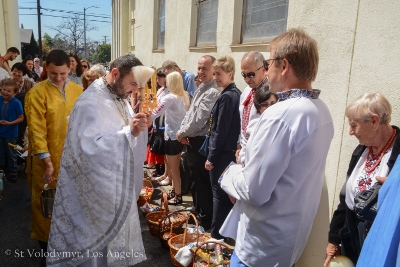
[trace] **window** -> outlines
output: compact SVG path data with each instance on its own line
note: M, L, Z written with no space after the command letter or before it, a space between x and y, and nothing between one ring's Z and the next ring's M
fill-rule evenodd
M218 6L218 0L199 0L198 5L197 34L196 42L196 46L208 46L216 44L216 30L217 26Z
M158 0L158 21L157 42L157 49L164 49L165 37L165 1L167 0Z
M262 42L271 41L274 37L279 35L285 31L287 27L288 0L244 0L243 5L242 37L241 39L242 43Z

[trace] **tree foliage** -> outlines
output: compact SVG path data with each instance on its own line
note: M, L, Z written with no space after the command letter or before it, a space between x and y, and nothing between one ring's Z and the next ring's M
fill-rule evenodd
M22 58L24 58L28 56L30 56L33 58L37 56L39 51L38 44L32 34L31 38L30 43L29 45L23 45L21 48Z
M87 45L89 57L89 61L93 63L105 63L111 61L111 44L99 44L98 42L94 42L88 39ZM42 41L42 50L44 55L49 53L53 49L61 49L69 53L73 53L74 45L70 42L69 42L59 34L57 34L52 38L48 33L44 33ZM79 56L83 55L79 52L76 54Z
M89 58L92 62L101 63L105 63L110 61L111 59L111 44L99 44L97 48L97 53L93 54L93 56Z

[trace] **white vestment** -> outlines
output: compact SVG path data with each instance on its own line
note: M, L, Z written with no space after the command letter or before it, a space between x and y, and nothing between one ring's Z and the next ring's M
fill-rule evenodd
M323 184L326 159L328 151L333 135L333 122L329 111L325 104L319 99L310 99L302 97L288 99L272 106L263 113L247 143L244 168L239 164L231 166L224 175L221 184L223 190L238 200L232 209L220 231L221 235L236 239L235 253L242 262L249 266L276 267L285 267L292 266L298 259L307 241L319 203Z
M109 92L100 77L78 99L72 111L69 121L68 133L65 142L57 187L48 246L47 266L76 266L94 257L107 257L107 266L131 266L146 259L142 240L136 200L137 201L143 182L143 171L142 167L145 157L147 138L147 132L143 132L137 137L132 137L129 125L125 125L120 104L118 109ZM121 100L127 103L129 122L133 116L133 112L127 100ZM104 248L106 248L107 255L103 255Z

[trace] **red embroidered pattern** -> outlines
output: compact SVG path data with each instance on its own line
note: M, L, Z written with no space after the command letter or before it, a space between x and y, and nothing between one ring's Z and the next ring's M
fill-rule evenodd
M262 86L268 82L268 80L266 77L256 88L252 88L252 89L246 99L243 103L244 106L242 116L242 132L245 133L245 137L247 141L250 135L246 133L246 132L249 121L250 113L253 106L254 99L254 95L255 91L262 87Z
M357 185L355 189L355 194L371 188L374 183L373 182L373 178L377 176L381 167L381 159L378 158L380 157L374 157L369 154L368 152L367 157L365 164L365 167L375 166L375 168L371 170L373 171L368 171L364 168L363 167L359 177L357 177ZM389 148L383 153L385 154L391 151L392 149L393 148Z
M0 57L0 61L7 64L9 67L9 64L8 59L7 61L4 57Z

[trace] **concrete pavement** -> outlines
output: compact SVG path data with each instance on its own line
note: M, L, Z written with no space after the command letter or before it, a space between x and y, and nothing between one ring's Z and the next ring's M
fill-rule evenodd
M30 199L26 177L23 173L23 169L20 167L19 177L21 178L15 183L5 183L4 186L3 198L0 202L0 266L3 267L29 267L40 267L40 248L37 241L30 239L31 223L31 218ZM142 231L142 236L147 258L147 260L135 266L144 267L169 267L174 266L170 260L169 250L161 249L159 239L150 234L144 218L139 211ZM153 199L155 203L159 203L161 191L170 187L165 187L161 188L156 185ZM183 206L177 207L169 206L173 209L191 206L191 197L190 194L183 197L185 202Z

